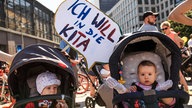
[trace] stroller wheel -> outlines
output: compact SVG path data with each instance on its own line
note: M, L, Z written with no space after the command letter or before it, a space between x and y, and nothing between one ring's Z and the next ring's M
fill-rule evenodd
M95 100L94 102L93 98L89 97L87 97L85 101L85 104L86 108L95 108Z

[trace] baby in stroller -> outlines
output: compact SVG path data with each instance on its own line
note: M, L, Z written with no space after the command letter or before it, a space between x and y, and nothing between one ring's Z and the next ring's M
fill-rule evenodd
M61 82L57 77L56 74L55 74L51 72L48 71L44 72L38 75L36 79L36 84L37 90L40 95L46 95L57 94L58 86L60 86ZM50 100L42 100L38 101L38 107L43 107L50 108L55 106L57 108L68 108L68 106L65 101L66 100L57 100L57 102L54 101L54 102ZM24 107L27 108L35 108L35 103L31 102L29 103Z
M157 81L156 80L156 76L157 70L156 65L152 62L148 60L144 60L140 62L137 69L138 82L134 82L129 88L125 88L124 86L119 83L114 79L110 77L107 79L106 84L110 86L109 87L116 89L120 93L133 92L147 90L155 89L156 90L166 90L172 86L172 81L170 80L167 81L162 84L159 85ZM175 98L161 98L162 102L159 102L159 106L162 107L169 106L167 107L172 107L175 103ZM143 101L141 100L136 100L131 103L135 106L139 106L146 107ZM123 102L124 108L131 107L130 103L126 102Z
M179 78L179 71L181 63L181 54L179 48L168 38L164 35L160 33L154 32L138 32L140 33L129 34L125 34L124 38L119 41L115 47L114 51L110 58L109 63L111 75L112 78L108 78L106 82L110 82L108 85L109 87L114 88L113 99L113 105L119 108L124 108L125 103L129 103L128 107L129 106L135 108L143 106L135 106L134 100L142 100L144 105L143 107L152 108L167 107L167 106L163 106L159 105L159 101L165 102L163 104L168 104L168 107L180 108L182 108L184 103L188 103L189 98L189 94L183 90L179 88L178 84ZM138 65L144 61L150 61L156 68L156 72L155 76L152 81L148 81L144 83L157 82L157 85L148 87L142 86L139 92L139 88L135 89L135 86L141 85L142 79L139 74L138 71L140 71L140 65ZM121 84L116 81L122 80ZM150 70L148 69L144 73L146 73ZM132 87L133 82L136 84ZM141 76L144 75L146 74L141 74Z
M75 95L77 87L75 76L70 62L69 61L58 49L54 48L44 45L32 45L27 47L18 53L17 54L13 60L12 64L10 68L10 72L8 76L8 84L11 94L16 101L13 108L37 108L43 104L45 104L45 106L50 106L49 108L55 107L60 108L74 108L75 106Z

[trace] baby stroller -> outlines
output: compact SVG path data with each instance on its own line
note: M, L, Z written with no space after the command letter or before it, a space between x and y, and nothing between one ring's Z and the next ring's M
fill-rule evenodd
M18 53L15 57L10 68L10 72L8 78L8 85L10 89L11 94L16 100L16 104L15 102L14 108L22 108L29 102L34 102L40 100L44 100L48 99L53 100L59 100L64 99L68 105L69 108L74 108L75 104L76 83L74 74L70 63L68 60L58 49L54 48L44 45L32 45L28 47L27 47ZM54 95L48 95L40 96L37 91L35 82L37 75L41 73L46 71L47 70L56 74L60 80L61 81L61 85L59 87L58 94Z
M139 33L129 34L125 34L115 47L114 51L110 58L109 63L111 75L114 79L118 80L121 79L125 81L124 85L127 89L132 83L137 81L137 70L136 70L139 63L143 60L149 60L154 62L156 66L158 71L157 76L157 82L160 83L165 81L169 79L173 81L173 85L172 86L169 90L165 91L158 91L152 90L139 92L135 92L120 94L115 90L114 91L113 105L117 107L118 108L123 108L122 102L124 101L136 99L144 100L145 103L147 108L156 108L157 104L158 104L157 101L159 98L174 97L176 98L176 103L174 107L177 108L182 108L184 103L188 103L189 99L189 95L183 90L179 89L178 85L179 79L179 71L182 59L181 58L181 54L180 50L173 41L166 36L160 33L156 32L137 32ZM120 69L122 72L122 74L119 73Z
M96 102L99 106L105 106L107 108L112 108L113 104L112 106L112 101L113 95L112 97L113 92L114 91L105 84L105 80L103 76L100 72L103 67L101 64L95 64L92 69L92 70L94 74L97 78L99 84L98 85L97 87L95 83L91 81L91 84L92 82L94 89L95 87L96 92L94 97L90 97L88 96L85 101L85 104L86 108L95 108L95 106Z

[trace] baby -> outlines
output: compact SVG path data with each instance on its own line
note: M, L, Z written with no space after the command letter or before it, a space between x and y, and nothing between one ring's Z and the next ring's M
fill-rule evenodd
M59 85L60 87L61 81L57 78L56 74L55 74L51 72L48 71L44 72L38 75L36 81L36 86L37 90L40 95L52 95L57 94L58 90L57 92ZM57 102L54 102L50 100L41 100L39 101L38 102L38 107L49 108L56 106L54 107L59 108L68 108L68 106L65 102L65 100L57 100ZM34 108L36 107L34 103L31 102L29 103L24 107L27 108Z
M162 90L166 90L172 86L172 81L170 80L167 81L162 84L158 84L156 81L156 74L157 72L155 64L150 61L144 60L138 66L137 71L138 71L137 73L139 81L139 82L132 83L134 84L128 88L126 88L121 84L119 83L114 79L110 77L111 78L107 78L106 83L110 88L113 88L117 90L120 94L128 92L133 92L138 91L149 90L154 89L158 91ZM172 97L168 98L162 98L163 103L170 106L174 105L175 101L175 98L171 98Z

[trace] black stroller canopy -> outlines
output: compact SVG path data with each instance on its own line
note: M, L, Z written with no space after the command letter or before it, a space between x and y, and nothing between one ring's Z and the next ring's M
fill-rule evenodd
M150 51L154 52L160 56L163 60L165 64L165 70L169 72L171 76L169 77L173 80L174 84L173 87L177 87L179 79L178 74L180 68L181 62L181 54L180 50L177 46L170 38L163 34L159 32L137 32L139 33L130 34L126 34L122 36L125 38L123 38L119 41L115 47L114 51L110 58L109 62L111 74L111 76L115 78L115 79L119 79L119 72L121 65L121 60L124 53L134 52L141 51ZM166 64L170 61L167 61L167 57L168 57L171 56L171 60L170 64ZM166 65L167 65L170 65L171 69L169 69Z
M70 77L70 80L72 85L76 90L76 82L74 74L70 63L68 60L58 49L54 48L44 45L34 45L27 47L19 52L15 57L13 61L11 66L10 71L8 78L8 84L11 92L13 96L15 95L22 94L21 92L21 88L18 87L21 85L22 85L22 83L26 82L27 78L29 78L42 72L48 70L55 73L65 77L66 76Z

